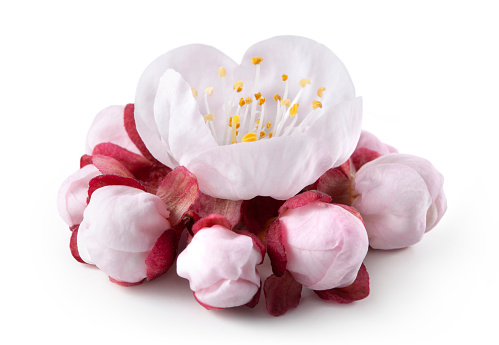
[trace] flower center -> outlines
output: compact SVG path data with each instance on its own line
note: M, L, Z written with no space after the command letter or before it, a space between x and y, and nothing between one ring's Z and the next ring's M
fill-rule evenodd
M234 83L231 91L227 92L226 81L227 72L223 66L218 68L218 74L222 81L223 103L223 113L215 116L224 116L224 127L218 133L214 125L215 114L210 111L209 100L215 90L213 86L207 87L204 91L204 104L206 112L204 119L212 134L219 145L224 145L255 141L290 135L294 130L304 131L318 115L322 108L323 94L325 87L320 87L317 91L318 100L312 102L312 109L304 116L299 114L299 101L306 89L312 82L308 79L301 79L299 83L301 89L291 101L288 97L289 85L287 74L281 75L284 86L283 98L277 93L273 97L276 107L275 115L266 114L266 97L263 97L259 91L260 65L263 60L263 57L253 57L252 62L255 67L255 81L250 95L245 98L240 96L244 88L244 82L239 80ZM192 89L193 98L198 96L197 90ZM274 124L269 120L274 119ZM300 117L301 122L297 124ZM287 118L291 119L290 123Z

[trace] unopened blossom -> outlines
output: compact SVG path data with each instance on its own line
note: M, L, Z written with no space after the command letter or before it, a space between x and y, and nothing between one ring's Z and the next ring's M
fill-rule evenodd
M353 151L360 135L362 108L361 98L356 98L352 82L342 62L326 47L314 41L302 37L282 36L260 42L249 48L239 65L212 46L192 45L178 48L159 57L144 72L137 87L135 109L135 118L138 131L145 144L154 157L169 167L184 166L197 177L201 192L214 197L236 200L249 199L259 195L284 200L296 194L304 187L314 182L326 171L345 162Z
M432 229L440 220L447 208L446 198L443 189L443 177L429 161L412 155L393 153L378 158L364 165L357 173L354 178L354 186L357 196L352 205L361 213L365 223L371 247L378 249L393 249L407 247L420 241L425 233Z
M398 153L397 149L389 145L384 143L373 134L367 131L362 130L357 146L351 157L352 163L357 170L361 168L365 164L381 156L391 153Z
M81 223L84 211L87 205L89 182L92 178L102 174L94 165L88 164L71 175L65 180L58 191L57 202L58 210L61 217L66 223L71 228Z
M350 211L338 205L327 203L331 199L324 194L314 191L310 191L301 194L287 201L279 211L280 215L276 223L271 226L271 233L278 227L284 251L280 256L285 256L285 269L289 271L296 281L313 290L324 290L345 287L353 283L368 250L368 240L365 228L361 220ZM271 259L275 258L271 254Z
M92 155L94 147L102 143L111 143L119 146L129 151L137 154L141 154L137 147L131 140L125 129L124 120L124 114L125 106L109 106L98 113L92 123L87 134L86 141L86 146L85 150L87 155Z
M84 213L84 218L78 230L77 239L77 244L79 255L84 262L95 265L116 281L133 284L140 282L147 277L147 270L146 259L161 235L171 227L168 219L169 213L164 202L157 196L136 188L119 185L110 185L98 189L92 194L91 199Z
M244 305L251 301L259 291L260 285L260 276L256 269L256 265L261 263L263 259L261 250L250 236L238 234L222 225L215 225L200 229L187 247L177 258L177 272L179 276L189 280L190 287L197 301L209 308L229 308Z

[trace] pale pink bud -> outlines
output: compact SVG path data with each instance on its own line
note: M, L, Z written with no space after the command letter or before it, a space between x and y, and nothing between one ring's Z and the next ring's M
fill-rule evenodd
M89 182L92 178L102 174L94 165L90 164L80 169L68 177L61 186L58 192L57 203L59 214L66 224L70 227L80 224L83 219L83 213L87 205Z
M286 268L299 283L313 290L324 290L347 286L353 283L368 250L368 240L365 228L361 220L350 212L340 206L321 201L314 201L303 206L286 210L279 218L282 234L282 240L287 260Z
M447 206L445 195L443 189L443 177L433 166L429 161L419 157L403 154L393 153L378 158L362 167L354 177L355 191L359 196L354 200L353 205L360 213L364 220L368 234L371 247L378 249L393 249L406 247L420 241L425 233L434 227L445 213Z
M238 234L221 225L214 225L210 227L205 227L196 232L189 245L177 258L177 272L179 276L189 280L190 287L199 303L208 308L226 308L244 305L251 301L259 291L260 283L260 276L256 269L256 265L262 262L262 252L250 236Z
M381 155L385 155L391 153L398 153L397 149L389 145L384 143L373 134L367 131L362 130L356 149L357 150L362 148L377 152Z
M157 196L136 188L119 185L110 185L98 189L92 194L91 199L84 213L84 218L78 230L77 241L79 255L84 262L95 265L117 282L137 283L148 277L146 259L161 235L171 227L168 219L169 213L164 202Z
M131 152L142 155L138 149L129 137L125 129L124 120L124 106L109 106L97 114L92 123L87 134L85 154L92 155L96 145L103 143L110 143L115 144Z

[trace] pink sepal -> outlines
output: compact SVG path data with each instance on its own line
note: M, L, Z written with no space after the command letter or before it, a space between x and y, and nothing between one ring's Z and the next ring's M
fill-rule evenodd
M165 177L173 170L161 164L157 164L149 168L139 170L134 173L135 178L140 181L142 185L146 188L148 192L152 194L156 194L158 188L161 184L165 178Z
M263 243L256 235L252 233L247 230L234 230L235 233L242 235L249 236L253 241L254 245L260 249L261 254L262 258L259 264L263 263L266 251L265 245Z
M139 170L152 167L153 164L148 160L142 156L135 153L129 151L115 144L111 143L101 143L94 147L92 154L93 156L97 155L101 155L113 158L124 165L127 170L134 174Z
M173 264L176 257L179 237L177 233L174 229L167 230L159 237L154 246L149 253L145 261L147 268L146 272L147 280L151 280L167 272L167 271Z
M334 168L327 171L320 177L317 183L317 190L330 196L332 203L340 204L351 205L352 201L351 192L350 193L351 188L349 175L343 169L338 168Z
M80 158L80 169L89 164L92 164L92 156L85 154Z
M224 217L220 215L215 214L211 214L209 215L204 217L200 219L192 226L192 230L193 234L195 234L199 231L204 228L209 228L215 225L219 225L224 227L225 228L230 231L232 227L231 223Z
M331 202L331 197L324 193L317 191L311 190L313 191L307 191L303 193L297 195L287 200L279 209L279 216L283 216L286 211L290 209L293 209L301 207L313 202L320 201L327 203Z
M199 196L199 190L196 177L183 166L177 167L168 174L158 188L156 195L164 201L170 213L169 221L173 227L177 224L196 201Z
M298 305L301 299L302 285L295 280L288 271L285 271L283 276L279 277L272 275L267 278L264 284L264 290L266 309L271 316L279 316L283 315L290 310L295 309Z
M353 214L355 216L365 225L363 219L361 215L358 211L358 210L351 206L341 204L337 204L337 206L341 207L346 210Z
M367 148L357 148L353 153L351 157L352 162L357 171L365 164L377 158L382 156L381 154L375 151L371 150Z
M154 163L160 164L152 155L146 147L140 136L137 131L135 122L134 113L134 104L129 104L125 106L124 113L124 126L127 133L131 140L139 150L145 158Z
M88 204L94 191L102 187L112 185L120 185L127 186L139 189L145 191L146 190L139 182L132 178L125 177L114 175L99 175L90 180L89 185L87 203Z
M197 302L201 305L208 310L218 310L223 309L225 308L213 307L208 305L204 303L199 300L198 299L196 296L195 292L193 290L193 295Z
M250 301L244 305L242 306L249 308L254 308L259 302L261 294L262 286L261 282L258 290Z
M75 260L81 263L86 264L81 258L79 254L77 243L77 239L79 224L73 231L71 235L70 242L70 249L71 253Z
M93 155L92 158L92 164L104 175L109 174L121 176L130 178L134 178L133 174L127 169L124 165L113 158L101 155Z
M345 304L349 303L366 298L370 294L369 281L369 275L366 268L364 264L362 264L355 280L352 284L346 287L342 288L336 288L328 290L324 290L320 291L314 290L315 293L322 299L332 301L338 303Z
M243 201L241 208L242 219L249 231L257 235L261 232L264 231L270 221L274 218L278 216L278 211L285 201L281 200L277 200L270 197L258 196L252 199Z
M277 277L281 277L285 273L287 264L287 258L285 248L282 241L282 226L279 219L276 219L270 226L267 232L266 236L267 252L271 261L271 264L273 272Z
M134 283L120 281L113 278L109 276L109 280L113 283L117 284L117 285L125 287L130 287L140 285L146 280L145 278L142 280L138 282L134 282Z
M216 198L207 195L200 192L199 197L195 204L193 205L192 210L196 212L200 217L204 217L213 214L217 214L225 217L231 223L233 227L237 225L241 218L241 208L242 200L238 201Z

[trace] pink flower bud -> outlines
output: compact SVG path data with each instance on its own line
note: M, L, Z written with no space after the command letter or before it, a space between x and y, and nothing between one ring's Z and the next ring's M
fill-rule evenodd
M296 281L313 290L324 290L347 286L353 283L368 250L368 241L366 231L361 220L350 212L340 206L320 201L314 201L303 206L286 210L280 217L279 221L282 228L282 240L285 250L287 261L286 269L290 272Z
M94 165L90 164L80 169L68 177L63 183L58 191L57 204L59 213L61 217L66 223L71 228L81 223L84 211L87 205L87 201L89 182L92 178L102 174Z
M391 153L398 153L397 149L380 141L376 136L367 131L363 130L360 137L359 141L355 150L351 156L351 160L355 168L358 170L365 164L381 156Z
M87 134L86 143L86 148L85 150L88 155L92 155L94 149L98 144L105 143L110 143L115 144L131 152L141 155L139 150L129 137L125 129L124 118L124 111L125 107L121 106L109 106L97 114L92 123Z
M428 160L414 156L394 153L383 156L365 165L359 170L354 179L355 191L359 195L352 204L361 214L364 220L368 234L371 247L378 249L393 249L406 247L420 241L424 233L432 229L439 221L445 212L447 205L445 195L443 191L443 177Z
M178 275L189 280L191 289L199 303L208 308L226 308L244 305L251 301L260 290L260 277L255 267L263 260L261 250L250 236L238 234L221 225L214 225L210 227L205 227L196 232L191 242L183 252L177 257L177 271Z
M78 230L77 241L79 255L84 262L94 264L108 275L115 281L129 283L137 283L148 277L146 259L161 235L171 227L168 220L169 212L164 203L159 197L136 188L119 185L110 185L95 190L84 213L84 218Z

